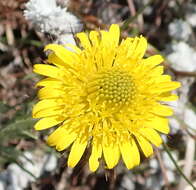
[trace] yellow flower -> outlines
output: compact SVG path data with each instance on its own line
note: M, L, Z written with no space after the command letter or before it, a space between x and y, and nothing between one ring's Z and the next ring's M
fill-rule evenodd
M73 167L79 162L86 148L90 148L89 166L91 171L97 171L100 160L103 156L108 169L114 168L117 164L121 156L127 168L130 169L140 164L140 159L139 146L146 157L150 156L153 152L152 144L158 146L163 142L158 132L169 134L168 117L173 114L172 109L163 103L163 101L172 101L178 98L169 91L180 87L180 83L172 81L170 75L163 75L164 67L159 65L164 59L159 55L155 55L148 58L143 58L147 47L147 40L143 37L127 38L119 42L120 31L118 25L111 25L109 31L91 31L89 35L82 33L77 34L81 44L82 48L71 46L72 51L67 50L63 46L55 44L50 44L46 46L45 50L51 50L47 62L50 64L35 64L34 72L48 77L38 82L37 85L42 87L39 91L38 95L41 100L33 107L33 118L42 118L35 125L35 130L43 130L58 125L58 128L48 137L47 142L50 146L55 146L59 152L71 146L70 153L68 159L68 166Z

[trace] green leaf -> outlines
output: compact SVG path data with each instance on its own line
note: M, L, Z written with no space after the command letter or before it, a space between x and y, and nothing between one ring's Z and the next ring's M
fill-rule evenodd
M7 105L2 102L0 102L0 113L4 113L8 111L10 108L11 107Z
M10 140L22 138L23 137L37 139L32 135L31 135L29 131L32 127L36 121L37 120L35 120L31 118L27 118L29 119L25 119L17 120L13 123L7 125L2 129L0 131L0 144L5 143Z

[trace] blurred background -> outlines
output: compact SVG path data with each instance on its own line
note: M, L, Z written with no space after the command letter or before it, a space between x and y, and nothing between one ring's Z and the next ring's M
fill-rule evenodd
M119 190L193 190L196 183L195 141L196 137L196 63L196 1L192 0L95 0L32 0L0 0L0 190ZM52 42L62 44L69 42L75 43L73 37L76 32L103 29L107 29L111 23L117 23L121 26L122 37L143 35L150 41L146 55L162 54L165 58L165 72L170 74L173 79L182 82L182 87L176 92L180 97L178 101L171 104L175 111L175 115L170 120L171 133L167 136L163 136L164 140L167 145L155 150L155 154L150 159L142 158L141 165L129 171L121 164L113 170L109 171L102 169L95 173L90 173L85 159L74 169L70 169L65 165L67 157L66 151L61 154L46 145L44 141L49 131L36 132L33 128L35 121L31 116L32 105L37 101L35 84L40 78L32 72L33 65L44 61L46 57L43 51L45 45ZM187 176L189 183L185 181L183 175Z

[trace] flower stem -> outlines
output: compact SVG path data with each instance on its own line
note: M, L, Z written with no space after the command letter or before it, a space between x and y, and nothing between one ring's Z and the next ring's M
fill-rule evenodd
M168 155L175 166L177 170L180 174L187 182L189 184L193 187L193 190L196 190L196 188L192 183L184 174L181 169L178 165L176 161L174 159L172 155L169 150L168 146L164 143L163 142L163 146Z
M147 7L155 0L151 0L142 7L138 10L134 16L132 16L126 20L123 24L121 28L121 30L124 30L128 28L129 24L135 20L145 9Z

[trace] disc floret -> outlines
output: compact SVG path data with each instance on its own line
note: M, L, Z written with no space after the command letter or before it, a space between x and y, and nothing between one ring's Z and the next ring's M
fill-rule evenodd
M92 87L92 86L89 88L97 89L95 91L98 100L107 103L105 104L110 104L113 106L125 105L129 105L133 99L136 89L134 82L131 76L127 72L119 70L111 70L105 72L99 73L98 77L92 80L91 84L96 84L96 85ZM92 90L88 90L89 93Z

